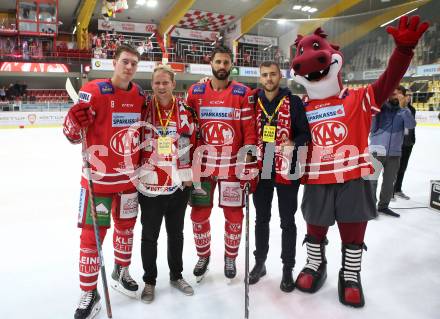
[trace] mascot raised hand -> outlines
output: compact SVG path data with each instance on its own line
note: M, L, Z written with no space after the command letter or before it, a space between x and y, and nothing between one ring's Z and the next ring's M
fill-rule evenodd
M344 60L338 46L329 42L323 30L319 27L313 34L306 36L298 35L295 43L297 50L292 63L293 80L305 87L307 94L304 100L312 141L308 149L304 175L301 182L305 183L302 209L307 225L307 233L304 240L307 250L307 263L298 276L296 282L297 289L314 294L324 283L327 276L325 248L327 241L326 236L329 226L337 223L342 243L342 266L339 272L338 292L340 303L355 307L361 307L365 304L360 275L362 254L365 249L364 238L368 221L376 217L377 213L371 190L370 182L366 178L373 170L368 151L368 139L372 118L377 112L402 79L414 55L413 50L429 25L425 22L421 23L418 16L409 17L405 16L400 19L398 27L388 27L387 31L394 39L396 46L388 62L387 68L377 81L363 88L353 89L342 88L341 70Z

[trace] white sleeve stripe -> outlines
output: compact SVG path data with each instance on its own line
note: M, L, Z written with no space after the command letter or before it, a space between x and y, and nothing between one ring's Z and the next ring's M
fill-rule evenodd
M252 116L247 116L249 117L244 117L240 119L242 120L248 120L252 119Z

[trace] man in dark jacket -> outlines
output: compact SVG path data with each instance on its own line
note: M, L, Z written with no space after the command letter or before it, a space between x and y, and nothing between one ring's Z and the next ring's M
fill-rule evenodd
M416 140L415 137L415 128L411 129L405 129L404 138L402 146L402 152L400 160L400 165L397 176L396 181L394 185L394 195L407 200L411 198L402 192L402 184L404 176L412 150ZM397 90L406 98L406 107L410 110L413 117L415 119L416 110L411 104L411 99L412 95L407 91L405 87L399 86Z
M373 195L376 200L377 181L383 167L383 180L377 210L380 212L395 217L400 217L400 215L392 211L388 206L393 194L394 188L394 184L399 168L400 158L402 154L402 147L405 129L414 129L416 122L410 111L406 106L406 100L399 90L396 88L387 101L373 120L371 129L370 140L370 151L378 163L382 165L375 165L375 173L371 180Z
M256 284L260 278L266 274L265 262L269 248L269 239L271 212L274 189L277 191L279 215L282 232L281 239L281 257L283 265L283 272L280 289L285 292L291 292L295 287L292 275L292 270L295 264L297 230L294 216L297 209L297 195L300 183L299 179L291 178L282 173L283 169L288 170L289 161L287 157L291 156L290 163L290 175L297 175L296 168L297 148L306 144L311 139L307 120L302 101L298 96L294 95L286 88L280 88L281 72L278 64L273 61L265 61L260 66L260 83L264 90L257 90L255 97L257 129L258 135L259 162L262 169L257 187L253 197L253 201L256 211L255 237L256 249L254 253L256 263L249 276L249 284ZM290 147L290 151L286 150Z

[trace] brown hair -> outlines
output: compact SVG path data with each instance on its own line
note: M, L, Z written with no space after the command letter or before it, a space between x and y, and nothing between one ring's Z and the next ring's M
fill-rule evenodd
M172 82L173 81L174 82L175 77L175 73L174 72L170 66L165 64L158 64L154 69L152 75L152 81L154 78L155 73L161 71L169 74Z
M402 85L400 85L395 89L401 92L405 97L407 90L403 85Z
M264 61L260 64L259 68L261 69L263 67L269 67L273 65L275 65L277 68L280 74L281 74L281 70L279 65L278 63L274 61L268 60L269 61Z
M117 60L123 52L128 52L134 55L136 55L139 60L140 60L140 55L138 51L132 46L127 44L123 44L118 47L115 52L114 59Z
M233 58L233 55L231 50L227 47L223 45L221 45L219 46L214 48L212 52L210 58L212 62L214 58L217 53L224 53L229 55L231 59L232 62Z

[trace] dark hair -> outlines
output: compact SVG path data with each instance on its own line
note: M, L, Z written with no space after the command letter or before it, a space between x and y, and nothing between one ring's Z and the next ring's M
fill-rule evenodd
M395 89L401 92L405 97L407 90L404 86L400 85Z
M269 61L264 61L260 64L259 68L261 69L263 67L269 67L273 65L275 65L277 68L280 74L281 74L281 70L279 65L278 63L274 61L268 60Z
M232 51L228 47L221 45L219 46L214 48L212 52L210 58L212 62L214 58L217 53L224 53L229 55L231 59L231 61L233 60L233 56Z
M134 55L136 55L140 60L140 55L138 51L133 46L126 44L122 44L124 45L120 45L116 50L114 56L114 58L116 61L123 52L128 52Z

